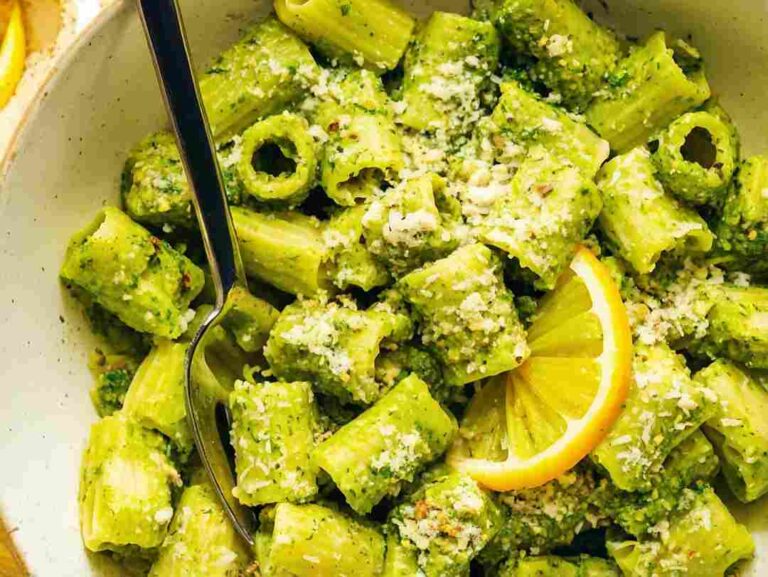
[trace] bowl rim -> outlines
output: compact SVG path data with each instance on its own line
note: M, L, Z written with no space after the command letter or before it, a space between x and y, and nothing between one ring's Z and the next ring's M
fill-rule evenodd
M134 4L128 0L115 0L105 7L78 33L76 38L67 47L54 57L49 70L32 98L24 108L20 118L13 129L0 163L0 189L4 188L10 169L20 144L28 129L34 116L44 99L49 93L52 86L57 82L83 47L92 41L92 40L110 20Z

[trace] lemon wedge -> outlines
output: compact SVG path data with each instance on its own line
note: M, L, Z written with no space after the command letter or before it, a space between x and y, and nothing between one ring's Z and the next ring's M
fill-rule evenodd
M493 378L475 395L462 422L461 434L448 455L449 464L473 477L476 481L493 490L506 491L537 487L567 472L599 444L619 415L629 390L632 358L632 343L628 318L618 290L607 268L587 249L582 247L578 250L567 271L562 275L553 291L543 298L527 336L532 356L516 370Z
M13 0L7 27L0 48L0 107L5 106L15 92L24 70L26 55L26 41L22 10L18 0Z

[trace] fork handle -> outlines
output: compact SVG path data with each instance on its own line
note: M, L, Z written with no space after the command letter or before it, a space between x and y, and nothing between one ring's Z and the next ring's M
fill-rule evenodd
M234 286L247 286L231 216L209 126L195 77L180 11L176 0L137 0L159 80L192 192L192 197L216 288L217 308L223 307L226 296Z

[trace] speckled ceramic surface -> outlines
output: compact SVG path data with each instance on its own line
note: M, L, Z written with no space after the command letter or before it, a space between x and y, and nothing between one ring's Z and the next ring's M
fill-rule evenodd
M92 382L85 363L92 344L82 322L59 287L57 273L68 237L88 221L100 205L117 203L120 170L127 151L139 138L165 124L161 101L133 2L116 2L101 15L71 51L63 56L39 100L32 106L1 169L0 208L0 472L0 507L10 524L19 528L15 537L34 574L43 577L81 577L108 574L110 570L84 554L79 537L76 496L81 452L95 415L87 395ZM629 34L642 36L660 25L682 36L690 34L709 62L709 74L714 88L741 128L747 153L768 152L768 110L763 99L768 83L768 3L764 0L731 0L726 10L721 3L696 0L609 0L607 12L604 1L591 4L597 18L611 23ZM201 64L236 37L239 28L263 14L269 4L256 0L189 0L182 2L196 59ZM753 508L743 517L758 534L759 558L745 574L754 577L768 575L768 505ZM436 8L467 9L461 0L411 1L421 14Z

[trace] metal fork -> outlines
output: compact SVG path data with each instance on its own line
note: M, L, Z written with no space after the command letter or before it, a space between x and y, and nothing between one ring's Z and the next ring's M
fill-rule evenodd
M226 391L208 366L205 356L207 337L229 310L232 298L238 291L247 291L247 284L209 126L195 78L180 11L176 0L137 0L139 9L169 116L171 120L187 176L216 292L215 308L198 330L187 351L185 393L187 416L203 466L226 512L240 535L251 547L256 523L252 512L238 503L232 494L235 482L231 464L218 427L222 408L226 411Z

